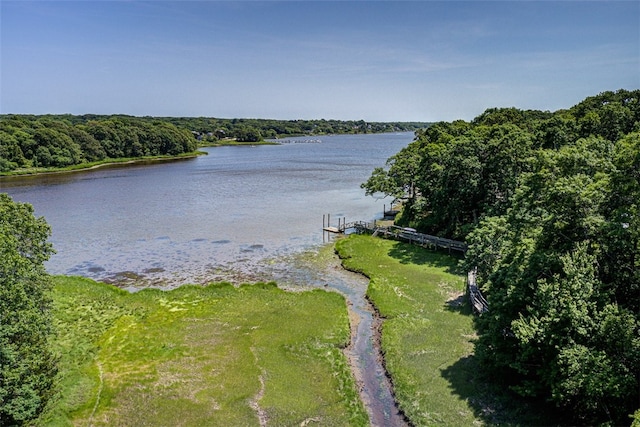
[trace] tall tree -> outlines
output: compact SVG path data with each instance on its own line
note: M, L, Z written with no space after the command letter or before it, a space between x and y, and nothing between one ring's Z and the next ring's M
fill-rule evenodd
M0 193L0 426L21 424L37 416L47 401L56 369L56 365L48 344L48 338L51 331L50 306L50 295L51 283L43 265L53 252L51 244L47 242L51 230L43 218L35 218L31 205L14 202L7 194Z
M465 260L468 266L479 266L479 276L490 305L490 312L478 320L480 336L476 347L477 353L494 378L502 379L522 395L544 397L569 410L580 423L623 422L639 403L640 349L640 321L637 314L638 275L635 261L638 256L635 187L633 170L639 158L636 138L628 137L617 156L612 144L604 139L589 137L555 150L540 152L534 171L523 175L508 212L501 217L485 218L469 237L470 249Z
M476 353L489 377L504 383L521 394L546 399L559 405L580 424L610 423L615 425L628 423L628 415L640 405L640 90L620 90L591 97L571 108L554 113L517 110L513 108L489 109L471 122L437 123L417 134L418 169L406 167L416 163L409 151L395 155L388 170L377 169L364 186L368 190L405 191L411 183L415 183L415 202L406 206L401 219L426 232L467 240L469 247L465 258L466 268L478 268L478 280L490 304L489 311L479 318Z

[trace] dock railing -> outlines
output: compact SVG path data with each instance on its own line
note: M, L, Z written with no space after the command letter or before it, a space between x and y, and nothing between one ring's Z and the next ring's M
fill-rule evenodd
M391 225L392 226L380 227L376 227L373 231L373 235L401 240L427 247L446 249L450 251L460 251L464 253L467 249L466 243L431 235L420 233L413 229Z
M370 233L375 236L379 236L401 240L427 247L446 249L450 251L459 251L464 253L467 249L466 243L431 235L420 233L414 229L392 225L388 226L378 226L375 221L371 222L361 221L346 222L346 220L338 218L338 227L330 226L323 216L323 230L332 233L347 233L351 230L359 234Z
M472 307L474 313L481 315L482 314L489 311L489 305L487 301L482 294L478 286L476 281L477 273L477 267L467 273L467 289Z

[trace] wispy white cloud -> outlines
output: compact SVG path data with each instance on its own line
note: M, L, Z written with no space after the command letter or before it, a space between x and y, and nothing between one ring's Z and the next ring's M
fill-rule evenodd
M638 2L584 3L560 2L238 2L115 1L109 2L2 2L2 112L82 112L86 109L137 114L290 117L364 118L368 120L426 120L471 118L487 107L509 105L543 109L563 107L602 90L639 87L640 30Z

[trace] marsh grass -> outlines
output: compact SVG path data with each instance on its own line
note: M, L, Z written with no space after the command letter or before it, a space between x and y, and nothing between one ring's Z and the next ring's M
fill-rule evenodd
M312 419L316 425L366 425L368 421L341 349L349 341L349 326L344 298L336 293L321 291L287 292L277 288L274 284L186 286L170 291L148 289L131 294L111 286L76 277L55 277L54 300L56 325L59 332L55 343L61 366L57 394L39 423L49 425L100 425L141 426L259 425L259 415L267 420L268 425L296 425Z
M336 248L346 268L363 273L371 279L367 294L383 319L381 343L387 369L392 378L395 394L401 408L414 426L442 425L451 426L494 424L507 425L549 425L549 421L538 416L534 410L507 391L498 389L483 381L473 354L474 326L471 311L464 295L465 282L464 273L458 269L458 259L445 254L399 242L364 236L354 235L336 242Z

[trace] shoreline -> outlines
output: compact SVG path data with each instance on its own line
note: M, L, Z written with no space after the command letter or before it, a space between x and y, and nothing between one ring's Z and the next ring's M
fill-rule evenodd
M211 278L193 283L201 287L209 283L226 283L239 288L242 284L274 281L277 287L286 292L296 292L312 289L322 289L328 292L336 292L345 298L345 307L349 321L349 344L341 349L356 387L356 392L369 417L372 426L406 427L409 423L405 414L400 410L381 346L381 329L383 320L377 308L366 295L366 290L369 286L369 277L361 271L349 269L344 265L343 260L335 250L335 241L316 250L307 251L290 259L281 259L286 264L298 265L294 270L301 269L319 273L318 280L314 277L294 275L287 280L273 275L273 271L234 271L230 278L228 270L222 277ZM156 288L164 290L173 290L190 284L174 286L160 282L148 282L132 272L128 275L124 273L113 280L91 279L123 290L129 293L134 293L146 288ZM144 286L136 286L142 282L146 282ZM310 259L304 257L314 254ZM308 283L303 279L311 279Z
M157 163L174 161L192 159L202 155L207 155L207 153L202 151L197 151L181 155L161 156L155 156L135 158L125 158L121 160L113 159L103 162L95 162L73 165L66 168L38 170L13 171L4 173L0 173L0 181L5 179L51 175L64 174L89 171L105 167L109 167L122 165L124 166L143 163Z
M253 142L241 142L233 140L219 140L219 141L202 144L197 145L200 148L214 147L237 146L248 146L269 145L282 145L275 141L271 141L265 140Z

